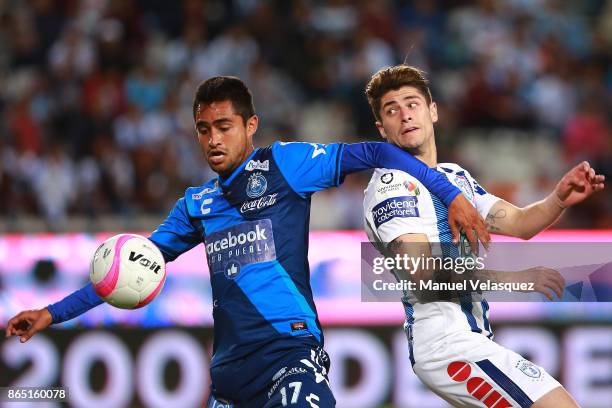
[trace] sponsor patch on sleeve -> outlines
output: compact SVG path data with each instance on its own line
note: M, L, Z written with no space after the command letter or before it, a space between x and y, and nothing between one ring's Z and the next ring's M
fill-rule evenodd
M401 196L390 198L376 205L372 210L373 217L376 228L380 227L384 223L394 218L398 218L419 217L418 204L417 196Z

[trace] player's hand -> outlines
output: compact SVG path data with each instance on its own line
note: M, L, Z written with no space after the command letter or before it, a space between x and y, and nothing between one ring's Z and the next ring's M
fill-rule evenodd
M553 300L553 293L557 295L559 299L562 298L565 285L565 280L559 272L550 268L540 266L531 268L521 271L511 273L512 282L517 282L534 283L533 287L534 291L542 293L551 301Z
M6 337L13 335L19 336L21 343L28 341L33 335L49 326L52 322L52 317L49 311L46 308L38 310L29 310L21 312L9 320L6 330Z
M460 240L460 231L463 230L469 241L473 253L478 253L478 240L488 249L490 241L491 240L484 221L475 208L465 197L463 194L458 194L448 207L448 221L452 234L454 243L457 244Z
M555 188L555 193L559 200L560 205L565 208L571 206L580 202L587 198L594 193L604 189L605 176L596 174L594 169L590 166L588 162L584 161L576 166L564 175Z

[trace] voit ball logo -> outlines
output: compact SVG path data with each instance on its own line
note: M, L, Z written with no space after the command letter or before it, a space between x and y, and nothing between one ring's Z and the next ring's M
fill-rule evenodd
M247 195L251 198L255 198L259 197L264 194L267 188L267 181L265 177L260 173L253 173L249 178L247 184L246 191Z

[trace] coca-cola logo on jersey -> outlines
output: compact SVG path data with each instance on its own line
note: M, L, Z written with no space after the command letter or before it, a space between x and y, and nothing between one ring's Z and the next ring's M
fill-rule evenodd
M269 207L275 204L278 193L272 193L274 194L267 195L254 200L245 201L240 208L240 212L243 214L247 212L254 211Z

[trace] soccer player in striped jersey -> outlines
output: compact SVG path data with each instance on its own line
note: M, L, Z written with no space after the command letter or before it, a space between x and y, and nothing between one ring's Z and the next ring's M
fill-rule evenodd
M414 371L421 381L452 405L463 407L577 407L575 401L559 383L541 368L493 341L486 300L473 301L470 295L435 301L423 301L416 292L407 292L402 300L406 311L405 327L409 343L410 359ZM400 65L381 70L372 77L366 88L366 93L376 120L376 125L383 139L409 152L430 167L445 175L466 197L487 221L490 232L528 239L555 222L566 208L581 201L603 188L604 177L598 174L584 161L565 175L547 198L523 208L519 208L485 191L465 169L454 163L438 163L434 131L438 113L423 72L411 66ZM447 212L444 205L420 181L400 170L380 168L375 171L365 192L364 205L365 228L369 239L382 254L389 256L405 255L415 258L437 256L462 256L460 248L451 244L451 231L445 219ZM562 295L564 281L558 272L548 269L538 269L512 274L514 280L534 281L536 289L552 299L551 291ZM414 274L415 283L436 278L438 271L422 268ZM482 271L482 277L503 281L509 275L490 271Z
M474 245L477 237L488 243L489 238L483 220L456 187L445 178L399 148L386 143L331 144L299 143L279 143L255 149L252 141L258 125L250 92L243 82L233 77L216 77L203 82L195 93L193 111L197 139L210 166L219 176L199 186L188 188L167 217L150 238L160 249L168 262L201 243L205 245L213 295L214 341L211 369L212 387L208 407L269 407L319 408L336 406L327 377L329 359L323 348L323 335L312 296L307 255L311 195L317 191L339 185L347 174L375 167L397 168L414 175L448 206L449 222L457 231L459 227L478 232L471 237ZM90 284L61 301L41 310L22 312L9 321L6 334L20 336L23 342L50 324L68 320L102 303Z

